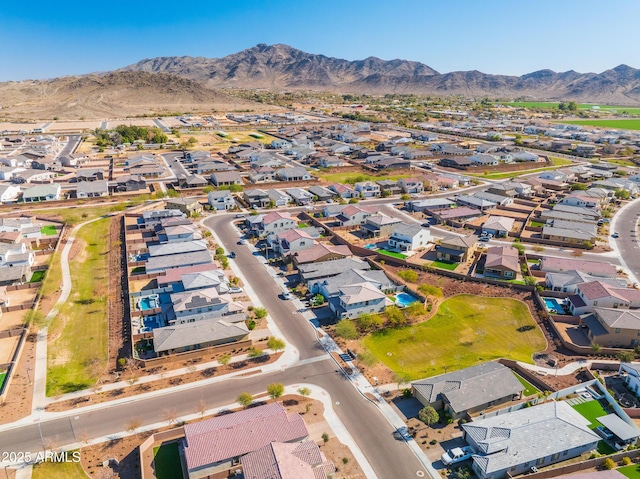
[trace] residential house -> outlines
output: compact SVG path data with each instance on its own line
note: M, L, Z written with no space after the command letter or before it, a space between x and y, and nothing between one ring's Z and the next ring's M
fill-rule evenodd
M64 167L78 167L87 162L87 155L80 153L74 153L59 157L60 164Z
M180 179L180 186L183 188L200 188L208 186L209 184L208 180L202 176L198 174L192 174L187 176L181 175L184 177Z
M251 189L243 191L243 200L247 203L251 209L259 208L265 208L270 205L271 199L266 191L258 189Z
M439 160L439 165L443 167L453 168L460 169L466 169L475 165L473 161L469 158L465 157L446 157Z
M334 464L328 460L315 442L311 441L304 442L291 444L272 442L257 450L244 455L241 460L243 473L243 477L247 478L264 479L332 479L336 471Z
M584 192L575 192L560 200L559 204L573 206L577 207L592 208L598 208L602 201L602 199L585 195Z
M13 175L12 182L20 184L38 183L51 181L55 175L54 172L35 169L23 169L22 171L16 172Z
M491 155L487 154L476 154L468 158L477 166L482 167L493 166L497 166L499 163L498 159Z
M173 314L168 314L168 324L183 324L216 318L222 318L225 320L230 320L226 316L242 312L242 306L233 302L232 298L227 294L219 294L216 288L205 288L196 290L173 293L170 294ZM247 318L242 315L235 318L236 322L242 322Z
M633 288L616 288L598 280L586 283L579 284L575 295L569 296L568 300L569 304L569 308L573 315L581 315L592 311L594 307L609 308L640 308L640 290Z
M229 190L221 190L219 191L213 191L208 194L208 203L211 208L215 210L226 210L233 209L236 205L234 199Z
M85 169L80 169L76 171L76 182L95 181L104 180L104 168L87 168Z
M322 156L318 161L318 166L324 168L329 168L340 167L345 166L346 163L340 158L335 156Z
M61 188L60 184L44 184L35 186L25 189L22 196L22 200L25 202L50 201L54 201L60 199Z
M21 242L19 243L0 243L0 268L19 268L23 266L28 267L32 266L35 260L35 252L30 249L29 250L25 244Z
M168 198L165 203L167 209L179 210L187 216L194 216L199 214L203 212L203 207L197 199L193 198Z
M282 181L306 181L312 179L310 174L305 168L301 167L287 167L276 170L276 178Z
M483 275L487 277L497 277L502 279L511 280L515 279L520 270L519 263L519 252L513 246L500 246L496 247L491 247L487 249L484 266Z
M639 345L640 335L640 311L624 309L618 309L603 307L594 307L590 313L582 317L580 324L586 328L586 334L590 341L603 347L624 348L634 348Z
M390 249L401 252L415 251L426 246L429 242L431 238L429 230L416 224L401 223L393 229L387 242Z
M368 282L341 287L337 296L329 298L329 308L337 318L354 318L363 313L382 313L386 307L393 305L393 302L381 291L374 285Z
M355 269L345 271L332 277L324 278L315 282L311 282L309 291L314 294L321 294L326 298L337 297L340 293L340 288L355 284L359 284L367 282L373 285L381 291L388 294L402 291L403 286L397 284L390 280L382 270L362 270Z
M437 410L443 409L447 414L455 420L497 405L507 403L521 398L524 387L509 368L497 362L486 362L474 366L411 383L411 387L414 397L426 407L430 406Z
M261 236L267 236L271 234L278 234L298 227L298 223L288 212L281 212L275 211L264 215L257 227L258 234Z
M195 251L183 253L161 256L150 257L145 264L145 270L146 274L162 273L163 272L171 269L212 263L211 253L206 250L202 251Z
M100 197L109 195L109 188L107 180L97 180L95 181L84 181L77 184L76 189L76 197L81 198Z
M480 211L481 212L492 209L494 209L498 206L496 202L488 199L481 198L477 196L473 195L460 195L455 197L455 201L460 205L466 206Z
M388 216L380 213L367 217L361 227L361 232L367 237L372 237L376 238L385 237L389 237L394 229L402 223L402 220L398 218Z
M442 224L445 224L450 221L460 221L460 222L483 215L483 213L478 209L466 207L438 209L436 210L430 210L430 213L436 221Z
M373 209L366 207L360 207L356 205L348 205L343 207L340 213L335 217L340 226L356 226L364 224L367 218L373 214Z
M115 181L115 190L118 192L131 192L143 190L147 188L146 180L142 177L137 175L125 175L118 177Z
M334 183L327 188L332 191L337 195L344 199L348 199L353 198L359 196L358 192L351 187L343 184L338 183Z
M234 322L229 321L228 318L210 318L187 323L179 323L153 329L153 349L158 356L170 355L237 342L247 338L249 330L245 323L246 315L238 314Z
M509 233L513 228L515 220L509 217L497 216L491 215L484 223L482 227L482 233L486 234L490 234L497 238L502 237L507 237Z
M304 206L311 204L313 201L314 196L307 191L301 188L288 188L284 190L291 198L296 204Z
M404 194L419 194L424 191L423 182L416 178L405 178L399 180L398 184Z
M349 270L370 270L371 267L369 263L358 258L352 257L347 257L340 259L335 259L327 261L302 264L298 264L298 269L302 283L306 284L309 289L312 287L313 283L320 281L326 278L332 277Z
M270 200L270 205L277 208L287 206L292 200L291 196L281 191L274 189L265 190Z
M257 168L250 168L248 175L249 180L253 183L259 183L272 182L276 181L275 172L277 171L271 167L259 167Z
M457 205L453 200L445 198L428 198L426 199L414 200L406 202L406 206L409 211L414 212L428 212L432 210L436 210L453 208Z
M308 188L308 191L317 198L317 201L325 201L329 200L335 196L335 192L324 187L315 185Z
M320 243L312 246L304 250L298 251L292 254L292 260L295 265L299 265L309 263L317 263L351 257L352 253L347 245L337 245L335 246L331 244Z
M441 260L461 263L467 261L472 258L477 246L477 241L478 237L474 235L468 235L466 236L451 236L444 238L441 242L436 251L437 255L437 259Z
M17 202L20 194L20 189L18 186L7 184L0 184L0 203L2 204L13 203Z
M216 186L242 185L243 183L241 178L239 172L235 171L220 171L212 174L211 179L212 183Z
M240 461L243 456L273 443L302 443L309 435L303 419L298 413L288 413L280 403L276 402L209 419L184 425L185 436L181 446L184 454L180 454L189 479L201 479L212 476L216 477L240 465Z
M360 196L364 198L368 198L379 197L381 192L380 186L374 182L368 181L360 182L355 183L354 187L356 191Z
M392 180L380 180L375 182L380 186L381 191L381 195L388 196L399 195L402 191L397 182Z
M591 422L564 401L552 401L540 405L481 419L462 425L464 438L477 453L472 457L473 461L472 469L480 479L502 479L508 475L512 477L530 471L532 467L540 468L558 462L574 458L595 449L601 437L589 428Z
M574 294L577 293L577 285L595 281L600 281L615 288L625 288L629 285L626 280L622 278L604 278L595 276L576 270L570 270L565 272L547 272L545 276L545 284L547 288L552 291L560 291Z
M486 191L479 191L474 194L474 197L483 200L489 201L494 203L499 206L508 206L514 203L514 201L512 197L494 194L490 193Z
M290 254L307 249L317 244L315 239L305 230L309 228L301 229L295 228L269 237L270 242L275 252L284 255Z
M578 223L570 223L567 225L560 226L560 220L555 220L553 226L544 225L542 233L542 238L548 240L562 243L573 244L579 244L581 245L587 243L594 244L596 240L597 234L589 225ZM559 226L555 226L556 222Z
M590 275L602 278L615 278L617 275L617 270L615 266L609 263L600 261L592 261L573 258L564 258L548 256L543 256L540 262L540 270L545 272L558 273L566 272L574 270L578 270Z
M640 397L640 363L634 362L621 362L618 373L624 378L624 381L627 386L629 390L633 391L637 397Z

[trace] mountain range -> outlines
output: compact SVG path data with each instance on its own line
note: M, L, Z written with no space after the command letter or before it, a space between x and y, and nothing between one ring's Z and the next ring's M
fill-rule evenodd
M251 48L220 58L188 57L161 57L146 59L124 68L123 71L135 71L172 74L198 81L211 88L229 87L233 88L281 90L321 90L348 93L411 93L446 96L451 95L488 96L494 98L532 97L538 99L556 99L624 104L640 103L640 70L624 65L599 73L558 72L542 70L520 76L496 75L473 71L441 73L422 63L398 59L387 61L374 57L353 61L307 53L283 44L270 45L260 44Z

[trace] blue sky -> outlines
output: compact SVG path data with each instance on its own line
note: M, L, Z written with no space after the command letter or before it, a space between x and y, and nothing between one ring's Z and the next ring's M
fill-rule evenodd
M401 58L423 62L440 72L474 69L489 73L522 74L545 68L559 71L600 72L623 63L640 69L640 31L637 27L640 11L639 0L528 0L395 0L238 1L142 2L116 0L109 2L46 2L4 1L0 14L0 81L45 78L117 69L144 58L179 55L221 57L261 43L285 43L302 50L352 60L375 56L385 59Z

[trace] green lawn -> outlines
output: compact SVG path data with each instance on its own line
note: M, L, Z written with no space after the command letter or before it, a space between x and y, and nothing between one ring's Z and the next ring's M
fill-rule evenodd
M640 130L640 119L593 119L589 120L580 120L562 121L562 123L580 125L608 128L613 128L629 130Z
M525 396L530 396L536 394L541 391L534 386L525 379L519 375L514 372L513 374L515 375L518 380L524 387L525 388L523 394Z
M625 112L628 114L640 114L640 108L636 107L603 105L585 104L578 104L578 110L590 110L592 106L599 106L599 111L602 111L606 112L610 110L615 110L619 113ZM557 108L559 104L558 102L495 102L498 104L506 106L530 108ZM597 109L592 111L598 111Z
M640 464L633 464L616 469L617 471L625 476L630 479L640 479Z
M7 375L7 371L4 371L0 372L0 390L1 390Z
M33 466L32 479L87 479L88 477L84 471L80 463L70 462L43 462Z
M47 395L51 396L87 388L95 383L100 367L104 370L107 357L108 326L107 313L108 269L108 236L111 217L91 223L80 229L76 239L83 247L70 262L72 288L70 297L50 324L48 334L48 350Z
M550 158L554 166L564 166L573 164L574 163L570 160L561 158L552 157Z
M544 227L545 225L545 223L544 222L532 221L530 223L531 228L532 227Z
M455 270L459 264L460 263L451 262L447 262L438 260L433 262L432 261L431 266L451 271Z
M31 283L39 282L42 281L47 271L43 270L37 270L39 271L34 271L30 280Z
M557 170L557 165L552 167L544 167L533 169L524 170L507 172L496 172L484 174L485 173L465 173L465 175L470 176L481 178L494 179L516 178L521 175L526 174L541 172L552 170Z
M153 464L156 478L159 479L182 479L183 477L182 469L180 460L178 444L176 441L172 443L162 444L161 446L153 448L154 458Z
M637 166L636 164L631 161L627 159L605 159L606 162L622 166L634 167Z
M602 424L595 419L598 417L606 416L608 413L597 400L592 400L571 406L584 417L591 422L589 426L592 430L593 429Z
M385 255L404 260L405 258L406 260L407 256L403 254L386 250L384 249L377 249L376 252Z
M514 299L490 298L472 295L459 295L446 300L440 305L436 315L423 323L403 328L389 329L368 335L364 340L365 346L393 371L406 373L410 379L423 378L463 368L502 357L532 363L532 354L545 348L546 342L525 304Z
M57 230L56 229L54 225L47 225L43 227L42 227L40 231L42 235L56 235Z

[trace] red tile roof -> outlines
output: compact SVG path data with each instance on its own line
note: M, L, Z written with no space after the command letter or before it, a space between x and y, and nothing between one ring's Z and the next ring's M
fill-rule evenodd
M279 403L272 403L184 426L186 443L185 454L187 465L189 470L228 459L240 456L256 450L273 442L285 442L300 441L309 435L303 419L299 414L288 414L285 408Z

